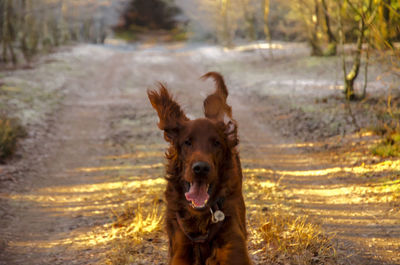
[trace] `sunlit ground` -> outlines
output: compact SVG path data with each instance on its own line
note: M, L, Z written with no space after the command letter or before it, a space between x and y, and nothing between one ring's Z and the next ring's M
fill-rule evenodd
M52 238L48 240L39 239L39 235L34 237L33 241L16 240L10 241L10 246L17 252L23 253L29 249L33 249L37 252L53 252L57 249L66 249L72 252L86 250L93 247L100 250L102 259L106 259L104 248L112 250L115 240L131 238L135 234L147 234L155 231L159 231L162 226L163 217L162 204L165 181L163 177L163 153L158 146L148 148L143 152L139 145L135 153L118 156L108 156L98 158L102 162L101 166L93 167L80 167L68 170L59 174L65 174L72 179L84 173L89 182L85 184L43 187L29 193L19 193L1 197L13 203L37 205L41 212L39 215L45 216L47 220L64 218L71 219L78 218L87 220L83 227L68 227L64 233L58 234L56 238ZM128 209L130 214L125 226L114 226L114 221L119 220L122 213ZM132 159L143 160L142 164L131 164ZM136 236L135 240L140 243L140 237Z
M241 45L237 45L233 48L225 48L226 51L228 51L232 50L241 52L246 51L250 51L260 49L258 50L269 49L284 49L284 46L280 44L276 43L269 43L262 42L258 43L246 44Z
M357 140L357 147L351 142L342 149L331 151L324 149L326 142L275 143L257 137L242 137L240 147L244 176L244 192L247 208L250 253L256 264L266 264L270 261L282 264L311 264L310 260L328 265L345 252L345 260L367 254L373 259L400 263L396 250L400 248L400 221L398 208L400 199L400 159L372 159L366 147L373 143L373 139ZM150 133L156 130L155 112L151 112L146 99L148 110L129 108L129 112L150 112L140 117L140 122L132 122L134 129L141 137L131 139L120 149L106 146L106 155L94 158L97 163L86 163L86 159L77 165L54 173L54 178L65 178L64 185L39 187L31 192L12 193L0 196L10 204L21 205L25 212L34 211L35 222L46 220L46 225L57 228L56 233L31 230L26 238L14 238L8 243L13 251L28 255L39 252L84 260L91 260L97 264L128 264L140 261L146 264L156 264L160 260L166 261L168 242L163 228L164 192L164 153L166 145L160 135L157 139ZM152 67L157 69L157 78L173 81L175 77L169 76L171 58L149 53L148 57L124 61L126 54L119 55L114 66L121 65L128 69L135 63L143 63L143 69L123 73L113 72L94 83L107 83L107 91L114 84L105 82L113 74L125 81L120 87L131 86L143 77L154 82L154 76L144 61L154 59ZM210 56L217 61L226 58L229 52L213 47L206 47L200 51L181 53L177 60L171 60L177 65L183 63L178 72L194 70L182 58ZM286 52L280 44L259 43L248 45L238 45L232 50L239 52L255 50L268 54L268 50ZM240 133L247 129L263 135L265 128L245 122L248 116L244 115ZM296 82L301 85L314 84L316 80L309 78L300 81L288 78L282 84L292 86ZM225 62L242 69L242 62L236 58L239 53L232 53L236 61ZM351 241L355 248L333 243L337 239ZM87 76L96 72L75 70L91 83ZM139 49L154 47L156 42L143 43ZM66 261L54 260L53 264L72 264L72 260ZM181 49L181 44L168 45L167 49ZM91 46L79 51L84 53L96 49ZM240 104L234 104L236 113L242 111ZM373 253L377 249L384 254L376 258ZM188 84L182 81L181 86L186 88ZM143 117L152 117L147 121L143 122ZM87 84L81 80L78 86ZM354 140L361 135L350 136ZM110 45L121 45L110 41ZM328 89L339 89L337 85ZM165 64L159 62L160 57Z
M322 167L316 160L311 165L308 160L297 159L288 154L274 156L278 163L282 159L295 162L290 168L290 162L285 164L286 169L273 169L257 167L261 161L246 156L242 159L245 166L243 170L245 176L244 191L248 212L252 246L260 247L265 244L260 227L262 218L278 212L279 216L301 209L303 216L311 215L320 217L318 222L324 227L334 227L335 237L356 240L360 237L370 237L369 248L389 246L400 247L399 241L393 240L400 236L398 220L382 207L391 203L398 203L400 188L400 180L394 177L399 175L400 160L391 160L354 166L346 165L331 167ZM112 261L122 258L113 247L115 241L133 240L138 247L144 238L161 237L160 246L167 242L162 232L163 208L163 192L166 182L163 177L163 152L150 150L129 154L101 157L104 165L97 167L81 167L69 170L68 174L93 174L93 179L104 180L98 183L41 188L33 193L11 195L7 199L15 201L23 201L39 204L44 214L51 216L110 216L109 221L89 229L76 229L59 235L59 239L48 241L23 241L13 242L13 246L20 248L31 247L50 250L62 246L77 250L86 248L103 246L110 251ZM349 177L349 183L334 181L321 185L319 179L334 179L335 174ZM121 160L128 161L134 158L144 159L148 163L132 165L117 165ZM251 250L255 257L265 255L265 248ZM127 250L123 253L134 260L135 254ZM365 176L372 173L378 177L368 181ZM298 170L302 167L319 167L313 170ZM297 180L293 188L288 188L290 180ZM372 206L365 212L363 205ZM351 178L361 180L352 184ZM388 255L393 252L392 248L387 251ZM268 146L273 149L282 147ZM107 175L114 172L114 177ZM103 181L110 178L113 181ZM163 249L165 255L166 245Z
M298 233L301 225L301 232L316 235L307 240L319 242L315 247L331 253L330 238L348 239L359 243L359 238L368 237L368 245L364 248L391 247L387 251L388 255L394 256L393 249L400 246L400 235L398 214L386 206L399 202L400 183L399 177L400 160L390 160L374 163L351 166L347 162L340 166L327 166L315 157L311 160L299 158L298 154L282 153L269 156L269 165L275 169L260 167L262 160L251 156L245 150L242 160L244 165L243 170L245 176L244 187L249 223L251 253L257 262L265 261L266 251L281 251L287 255L292 251L288 245L278 246L281 239L272 237L267 224L275 221L274 229L283 226L275 233ZM44 215L51 217L63 216L108 217L100 223L89 228L77 228L58 235L57 239L37 241L14 241L13 246L22 250L27 247L50 251L54 248L64 247L77 251L93 247L106 249L103 258L115 263L130 261L138 258L151 260L152 255L166 256L167 246L165 233L163 231L163 193L166 182L163 177L163 152L158 146L156 150L139 151L135 153L101 157L102 165L97 167L80 167L69 170L68 174L91 174L96 183L41 188L33 193L11 195L6 199L14 201L22 201L38 204ZM141 251L147 239L160 248L156 254L154 248ZM283 146L264 146L267 157L274 150L282 150ZM323 236L318 224L336 233ZM144 163L130 164L130 159L141 159ZM290 234L285 236L302 242L304 236L294 239ZM310 222L307 216L318 217ZM282 222L289 224L294 228L287 228ZM303 249L296 249L297 253L302 253ZM278 167L282 160L287 162ZM348 178L342 182L339 178ZM369 205L368 211L363 209ZM372 174L376 177L368 178Z
M348 240L361 248L350 250L352 256L370 254L371 258L400 262L394 250L400 248L400 221L398 209L400 198L400 160L396 159L370 159L368 147L375 140L367 138L371 134L364 134L356 147L351 141L345 150L331 151L324 149L325 142L276 143L265 141L253 142L257 137L242 138L240 147L244 178L244 192L247 208L250 252L256 264L265 264L267 260L273 262L301 264L298 259L304 258L303 263L310 264L309 259L316 259L307 251L309 244L318 253L320 262L327 258L337 258L332 249L338 246L332 243L334 239ZM39 208L38 216L62 227L61 232L50 238L33 231L31 239L17 238L9 243L16 252L24 253L37 252L94 253L97 263L129 264L139 260L149 264L157 260L166 260L168 243L163 227L163 211L165 206L163 194L165 188L164 171L164 153L166 145L160 137L144 143L135 138L131 152L118 150L97 158L95 165L83 163L56 174L72 180L84 176L85 182L54 186L45 186L28 193L16 193L1 197L11 204L26 204L27 210ZM239 46L235 48L241 51L261 48L252 46ZM375 257L373 253L375 249L381 249L385 256ZM134 129L141 132L140 124L136 124ZM157 121L151 120L152 132ZM359 135L353 135L351 139L358 139ZM340 246L336 249L340 259ZM272 49L281 49L278 45ZM270 47L262 46L264 50Z
M389 262L400 261L394 250L400 248L400 222L398 210L400 189L400 159L370 162L371 155L368 148L374 143L374 139L365 138L357 147L357 152L344 149L336 152L328 151L319 151L314 154L307 149L307 156L297 153L275 154L273 147L264 147L262 151L269 159L267 168L257 167L263 162L256 158L253 161L246 156L242 161L247 165L243 170L247 178L245 184L247 203L250 213L264 211L268 212L275 207L284 208L288 211L315 217L314 222L320 223L326 230L334 232L337 239L349 240L362 247L357 254L355 249L353 255L360 254L373 258L385 260ZM299 143L296 148L308 148L310 144ZM378 257L373 253L378 249L385 254ZM288 145L279 145L283 149L293 147ZM314 143L316 147L324 143Z

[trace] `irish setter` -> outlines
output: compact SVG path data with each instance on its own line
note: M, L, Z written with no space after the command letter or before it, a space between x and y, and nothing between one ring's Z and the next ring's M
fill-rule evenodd
M226 101L228 94L223 78L219 73L209 72L202 77L215 79L216 91L205 99L204 104L205 118L190 120L184 113L178 103L174 101L165 86L161 84L158 91L150 90L148 96L152 105L157 112L159 117L158 127L164 131L164 138L171 144L165 156L168 160L167 171L167 187L165 193L167 203L166 226L169 239L169 250L170 258L169 265L203 265L242 265L251 264L248 254L246 241L247 237L245 214L245 206L242 194L242 172L238 152L236 148L238 141L236 121L232 117L232 110Z

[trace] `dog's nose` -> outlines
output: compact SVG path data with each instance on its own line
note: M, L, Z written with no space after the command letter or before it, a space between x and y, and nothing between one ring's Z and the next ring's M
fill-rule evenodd
M210 167L208 163L201 161L194 163L192 167L193 172L197 175L207 175L210 170Z

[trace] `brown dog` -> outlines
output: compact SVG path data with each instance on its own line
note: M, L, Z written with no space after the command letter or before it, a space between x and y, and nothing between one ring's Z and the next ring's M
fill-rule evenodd
M236 122L232 117L231 107L226 102L228 92L222 76L214 72L209 72L202 78L213 78L216 84L216 91L207 97L204 103L205 118L191 120L186 117L178 104L174 101L165 87L161 83L158 91L148 91L149 98L152 105L157 112L160 120L158 127L164 131L164 138L171 144L165 156L168 160L167 173L167 188L165 194L167 202L166 224L169 240L170 264L175 265L182 264L195 265L242 265L251 264L247 251L246 241L247 237L245 214L245 206L242 194L242 174L239 157L236 147L238 143Z

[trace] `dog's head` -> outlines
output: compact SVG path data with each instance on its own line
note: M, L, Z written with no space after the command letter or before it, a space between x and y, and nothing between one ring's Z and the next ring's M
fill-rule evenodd
M176 160L181 166L181 171L173 178L179 178L177 181L182 187L183 194L188 202L196 209L201 209L205 208L209 199L215 196L216 190L221 184L224 167L234 148L238 144L237 131L237 124L232 118L232 113L231 108L226 101L228 94L224 81L221 75L215 72L211 72L203 76L203 78L213 78L216 83L217 88L215 92L207 97L204 102L204 108L205 118L201 118L193 120L188 119L179 105L173 99L164 85L160 84L159 91L148 91L149 98L152 105L157 112L160 120L158 127L164 131L164 137L171 145L176 155Z

